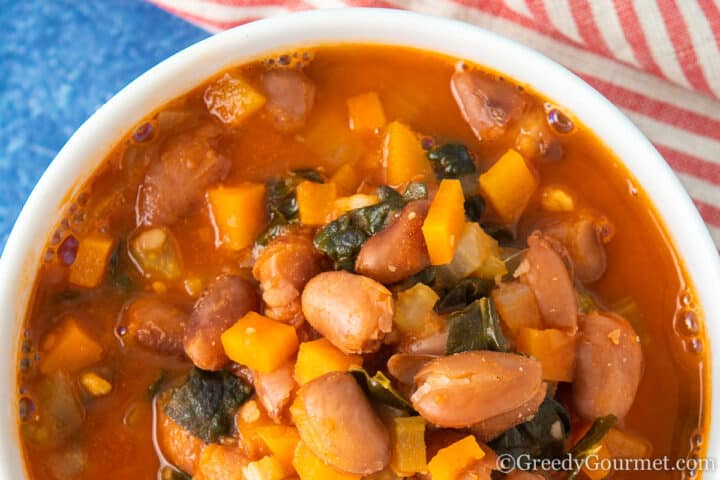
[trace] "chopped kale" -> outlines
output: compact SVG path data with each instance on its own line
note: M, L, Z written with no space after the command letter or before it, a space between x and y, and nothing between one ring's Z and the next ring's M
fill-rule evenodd
M123 257L123 252L127 252L127 240L121 237L117 242L108 262L108 269L107 282L112 288L122 295L126 295L134 291L136 287L132 278L128 273L129 269Z
M380 371L376 372L374 376L370 376L366 370L362 368L353 368L350 372L369 397L374 400L412 414L415 412L410 402L401 395L393 386L389 378Z
M430 266L411 276L391 286L391 290L395 293L401 292L410 288L419 283L427 285L432 288L436 278L436 269L434 266Z
M483 197L479 194L471 195L465 198L464 207L466 218L470 221L479 222L485 209L485 201Z
M508 351L508 343L503 334L499 322L499 318L492 301L486 296L470 304L462 310L455 311L447 317L448 332L447 347L447 354L452 354L475 350Z
M576 460L575 465L581 465L583 460L589 457L597 452L601 446L600 442L616 423L617 419L613 414L608 416L600 417L595 420L588 431L576 444L568 453L572 458ZM579 468L575 468L567 479L570 480L576 478L580 470Z
M571 424L568 411L558 402L548 395L539 407L538 411L530 421L520 424L506 431L488 444L499 455L510 455L517 459L524 455L528 455L533 458L558 458L563 454L565 441L570 431Z
M239 406L247 400L252 393L252 388L241 380L230 373L225 371L217 372L208 372L193 368L190 372L184 384L172 391L170 398L164 409L166 414L182 427L208 443L216 442L220 436L227 435L230 431L235 413Z
M284 228L288 225L298 221L298 207L295 192L298 185L304 181L311 181L317 183L323 183L323 177L317 172L310 169L292 170L287 176L266 183L267 198L266 203L266 209L269 220L268 226L258 237L256 241L259 245L264 245L281 234Z
M432 164L438 179L449 178L458 178L464 175L475 172L475 166L468 150L464 145L457 143L448 143L434 148L427 153L427 155Z
M362 246L370 237L383 229L391 217L392 213L402 208L410 201L427 197L427 189L424 184L412 183L406 189L405 193L401 195L392 188L385 186L378 187L377 193L381 201L374 205L351 210L319 230L314 237L314 243L317 249L323 252L333 260L336 269L353 271L356 257Z
M481 298L488 295L489 291L495 284L494 280L475 278L467 278L460 281L454 286L445 292L436 304L434 308L437 313L444 314L461 309Z

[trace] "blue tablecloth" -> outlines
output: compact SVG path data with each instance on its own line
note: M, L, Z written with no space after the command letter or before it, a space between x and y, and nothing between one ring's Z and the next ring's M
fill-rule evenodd
M141 0L0 0L0 249L4 246L10 230L24 202L44 170L77 127L116 92L147 69L177 51L207 36L205 32Z

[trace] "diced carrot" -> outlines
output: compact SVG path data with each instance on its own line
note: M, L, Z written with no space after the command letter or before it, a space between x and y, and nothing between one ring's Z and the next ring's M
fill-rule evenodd
M551 381L572 382L574 377L576 336L557 329L547 329L541 330L532 328L521 327L517 332L515 340L517 351L535 357L540 363L542 367L542 380Z
M204 100L208 111L224 123L233 126L238 126L263 106L266 102L265 97L238 75L226 73L225 75L211 83L204 91Z
M326 223L333 210L333 204L337 196L336 186L333 182L325 183L317 183L309 181L304 181L297 186L296 191L296 196L300 221L305 225L316 226L322 225Z
M349 116L349 126L351 130L361 132L376 132L385 126L386 119L382 105L376 92L369 92L352 97L347 100L347 105Z
M603 439L603 444L606 445L613 458L648 458L650 451L650 444L645 440L632 434L620 430L616 428L612 428Z
M240 250L252 245L265 224L266 219L265 206L265 184L246 182L234 187L218 187L207 192L207 199L209 203L212 220L215 228L216 240L216 245L221 245L231 250Z
M294 453L293 464L295 470L301 480L360 480L362 475L351 474L337 470L325 464L316 456L312 452L301 440Z
M536 329L541 329L542 325L540 312L533 292L528 286L518 281L504 282L497 288L492 290L490 295L500 316L501 321L511 336L515 337L520 328L525 327Z
M238 411L235 416L235 423L237 430L237 434L240 446L249 460L255 460L272 453L269 446L264 440L261 435L262 429L266 427L272 427L277 425L269 418L264 409L260 408L257 400L248 400Z
M387 183L393 186L397 186L412 181L430 181L434 179L434 172L431 164L417 136L407 125L394 121L388 125L385 139L384 154L384 164Z
M353 195L337 198L333 203L333 207L332 212L328 218L328 222L334 220L338 217L351 210L361 208L379 203L379 198L377 195L361 194L355 194Z
M392 449L391 467L394 472L401 476L411 476L417 473L425 473L427 469L425 434L426 421L421 417L417 415L412 417L397 417L392 419L392 426L391 430L392 440Z
M433 480L457 480L460 473L469 467L474 463L483 458L485 454L473 435L469 435L445 448L439 450L436 455L432 458L428 464L428 469Z
M216 444L209 444L203 449L193 476L193 480L246 480L242 470L248 465L248 460L243 454L242 449L233 446Z
M339 195L350 195L356 192L362 180L359 164L355 163L346 163L336 170L329 181L335 184Z
M288 471L293 471L292 462L295 450L299 441L299 436L296 428L286 425L269 425L265 426L261 426L256 429L257 433L274 457L278 459Z
M75 285L83 287L92 288L97 287L103 281L111 254L115 243L112 238L101 234L94 234L81 239L78 248L75 260L70 266L69 281Z
M264 373L269 373L287 362L296 352L298 348L298 340L294 327L274 321L255 312L249 312L221 335L221 341L224 349L229 358L239 364Z
M612 456L602 441L599 447L595 452L594 451L592 456L588 457L582 468L582 472L591 480L602 480L609 476L612 472L608 460L612 459Z
M346 371L354 366L362 366L362 357L358 355L349 355L341 351L325 338L322 338L317 340L301 343L298 351L297 362L295 366L294 375L295 380L300 386L327 373L335 371Z
M276 457L270 455L262 458L262 459L251 462L243 469L244 480L283 480L293 473L293 470L287 471L284 466Z
M512 225L516 222L527 206L539 183L537 176L528 165L525 160L517 151L510 149L489 169L478 178L481 191L492 206L502 222Z
M464 197L460 181L455 179L443 179L440 184L439 188L432 202L427 216L423 224L422 229L427 246L432 265L449 264L452 260L465 224Z
M40 371L44 374L49 374L59 370L64 370L68 372L75 372L91 365L101 359L103 350L99 343L79 325L78 319L69 317L64 320L46 336L42 343L42 350L40 364Z

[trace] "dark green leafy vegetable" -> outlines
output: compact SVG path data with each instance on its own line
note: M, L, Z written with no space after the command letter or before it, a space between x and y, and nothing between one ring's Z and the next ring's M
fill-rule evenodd
M493 280L474 278L467 278L460 281L446 292L435 305L434 309L438 313L443 314L462 309L475 301L487 295L491 288L496 284Z
M572 480L576 478L580 471L580 466L583 460L594 454L596 454L601 446L600 442L616 423L617 419L613 414L608 416L600 417L595 420L588 431L576 444L568 453L575 461L576 468L570 472L568 480Z
M380 371L376 372L374 376L370 376L366 370L361 368L353 368L350 372L359 384L370 398L379 402L412 414L416 413L410 402L401 395L393 386L389 378Z
M122 253L127 251L127 239L121 238L116 244L108 263L108 271L107 280L113 289L117 290L121 294L126 295L135 290L135 285L133 280L127 272Z
M509 281L513 280L515 272L524 258L526 250L510 247L502 247L500 250L500 259L504 262L507 272L503 278L504 280Z
M430 266L411 276L391 286L391 290L395 293L401 292L410 288L419 283L421 283L432 287L433 284L436 278L436 267Z
M482 224L481 226L486 233L498 241L502 245L509 245L514 243L515 239L515 233L509 230L506 226L502 225L488 224Z
M314 243L317 249L329 256L335 262L335 268L353 271L356 257L361 247L370 237L383 229L390 218L392 213L402 208L410 201L428 197L426 185L419 183L410 183L402 196L392 188L385 186L378 187L377 193L381 201L374 205L351 210L319 230L314 237Z
M510 455L517 459L524 455L528 455L533 458L558 458L564 453L564 443L570 431L571 424L568 412L559 402L548 396L542 403L533 419L509 429L488 444L499 455Z
M428 158L432 164L438 179L451 178L458 178L466 174L475 172L475 166L468 150L464 145L456 143L448 143L434 148L427 153Z
M480 194L470 195L471 196L466 197L464 204L464 208L466 217L469 221L479 222L485 209L485 200Z
M503 334L499 322L499 318L492 301L487 296L473 302L461 310L455 311L447 317L448 332L447 347L447 355L475 350L508 351L508 343Z
M252 388L241 380L230 373L225 371L217 372L209 372L193 368L190 372L184 384L172 391L170 398L164 409L166 414L182 427L208 443L216 442L220 436L227 435L230 431L235 413L239 406L247 400L252 393Z
M291 171L288 175L278 180L272 180L266 183L267 196L266 203L266 208L269 220L268 226L258 237L256 241L259 245L264 245L279 235L287 225L297 222L298 218L298 207L295 192L297 185L306 180L318 183L323 183L323 177L317 172L310 169L300 169Z

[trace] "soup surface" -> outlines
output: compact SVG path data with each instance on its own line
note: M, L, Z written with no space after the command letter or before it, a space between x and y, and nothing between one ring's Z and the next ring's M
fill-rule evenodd
M607 149L567 111L493 73L452 59L407 49L350 44L278 55L226 71L153 114L114 149L98 172L73 201L49 243L26 320L18 377L19 426L29 477L34 479L227 478L238 479L497 478L497 454L546 458L595 453L600 458L683 458L700 455L709 414L703 388L707 373L702 326L680 264L644 193ZM579 478L689 478L691 472L613 472L582 469ZM565 478L572 472L534 472L513 479Z

